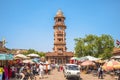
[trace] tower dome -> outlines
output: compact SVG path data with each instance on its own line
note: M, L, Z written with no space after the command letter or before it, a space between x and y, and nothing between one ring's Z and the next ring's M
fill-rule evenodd
M64 17L63 12L59 9L56 14L56 17Z

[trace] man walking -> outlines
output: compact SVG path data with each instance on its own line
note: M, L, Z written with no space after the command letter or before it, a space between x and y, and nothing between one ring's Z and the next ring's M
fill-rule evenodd
M103 78L103 70L101 65L98 69L98 78L104 79Z
M39 74L40 78L43 78L44 70L43 63L40 63L39 68Z

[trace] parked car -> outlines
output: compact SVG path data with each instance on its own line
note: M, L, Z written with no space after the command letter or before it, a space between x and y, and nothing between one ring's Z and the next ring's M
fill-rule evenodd
M65 77L67 78L65 79L72 78L77 78L77 80L78 80L82 79L80 77L80 70L78 66L79 65L73 64L66 64L64 67L64 72L63 72Z

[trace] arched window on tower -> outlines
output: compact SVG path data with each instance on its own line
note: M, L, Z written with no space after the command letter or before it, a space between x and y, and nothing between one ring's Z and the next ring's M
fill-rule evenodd
M64 40L62 38L58 38L58 41L61 42Z
M59 22L63 21L59 18L58 21Z
M62 48L58 48L58 52L61 53L63 52L63 49Z
M61 33L61 31L59 31L63 29L62 28L61 26L58 27L59 33Z
M57 36L62 37L64 35L62 34L57 34Z

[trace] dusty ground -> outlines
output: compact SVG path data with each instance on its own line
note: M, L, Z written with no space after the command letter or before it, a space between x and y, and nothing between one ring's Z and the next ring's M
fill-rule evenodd
M58 70L53 70L51 73L51 75L47 75L43 76L46 78L41 79L37 78L39 77L37 76L36 80L66 80L64 77L62 70L61 72L56 71ZM105 74L104 79L98 79L98 77L96 76L91 75L93 74L89 74L81 73L81 80L114 80L116 79L112 76ZM72 79L70 80L75 80L73 79Z
M62 71L60 72L59 73L56 69L52 71L50 75L45 75L43 79L39 79L39 76L36 76L36 79L33 80L66 80L64 76ZM96 76L91 75L93 74L86 74L81 72L80 77L81 75L81 80L116 80L114 76L112 76L105 74L104 79L98 79L98 77ZM18 79L9 79L12 80L20 80ZM72 80L76 80L74 79L69 79ZM30 80L30 79L29 78L29 80Z

